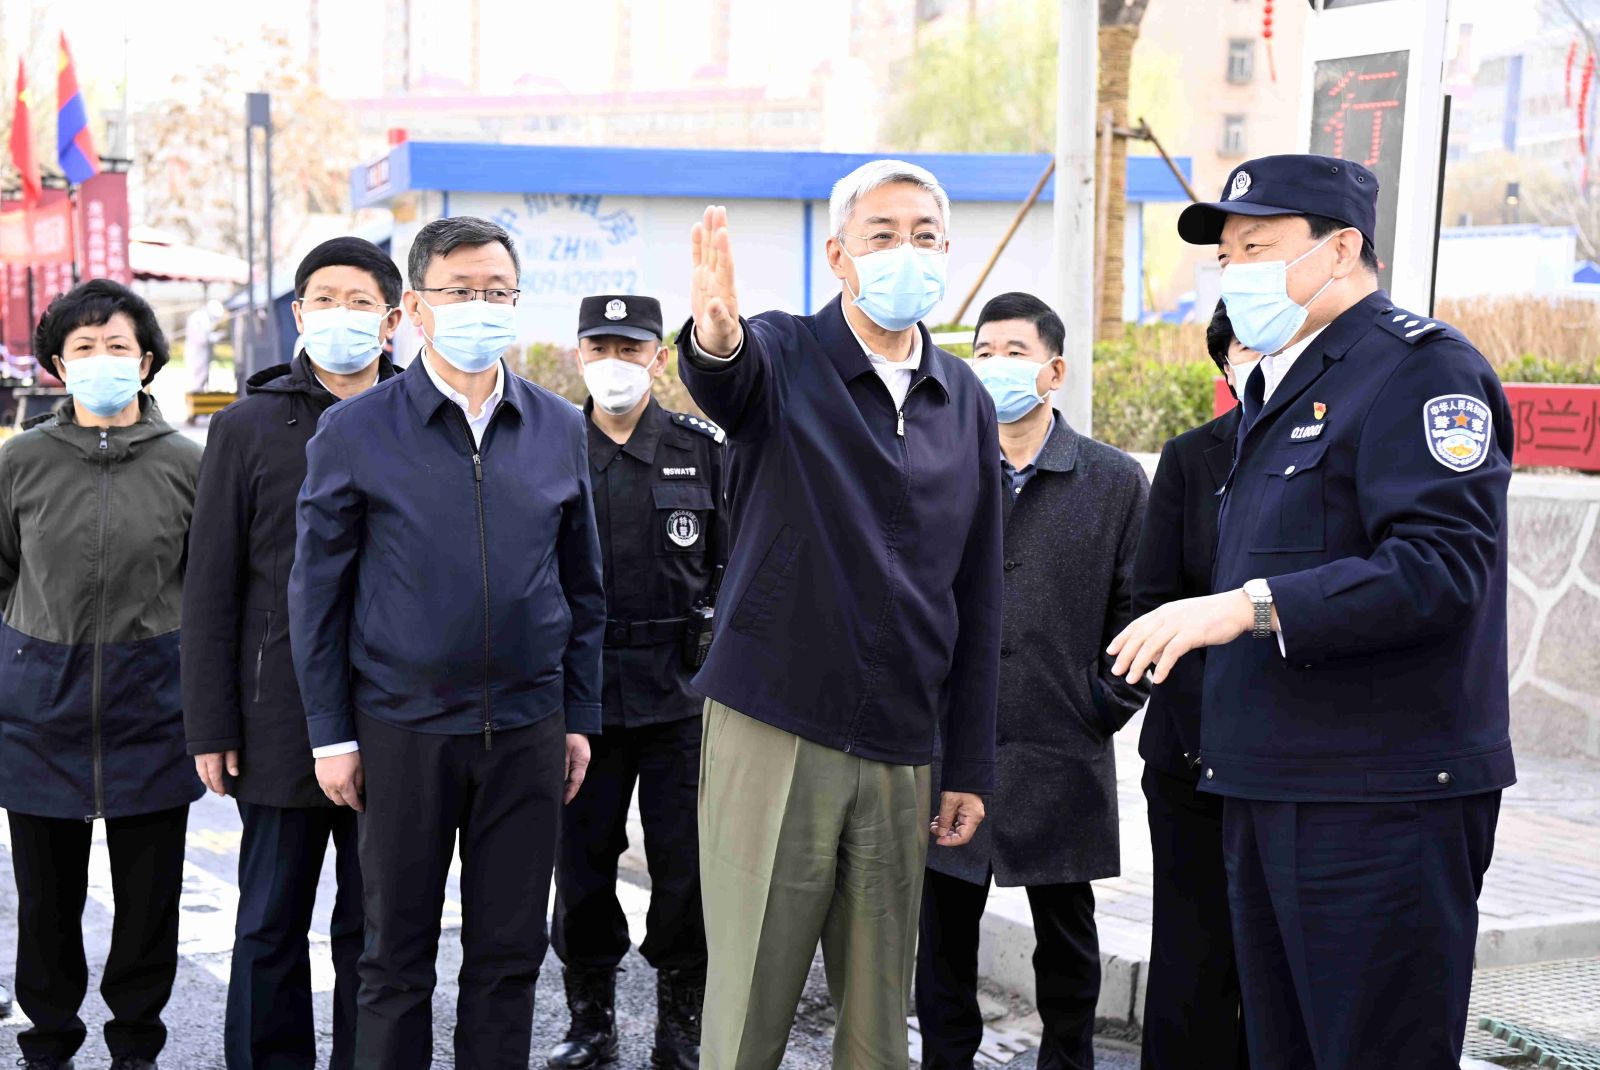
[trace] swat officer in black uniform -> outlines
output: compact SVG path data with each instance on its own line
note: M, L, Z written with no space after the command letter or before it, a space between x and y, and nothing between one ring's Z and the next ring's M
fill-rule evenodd
M700 417L666 411L651 396L651 385L666 369L660 302L634 295L586 297L580 306L577 359L591 396L586 404L596 520L601 539L608 618L604 649L603 733L591 740L592 756L584 788L566 810L557 864L553 944L562 961L572 1026L547 1059L552 1068L583 1068L615 1060L614 974L630 944L627 921L616 896L618 859L627 846L626 823L636 781L652 888L642 955L658 972L658 1016L653 1065L664 1070L695 1070L699 1060L699 1027L707 957L700 892L697 844L697 800L702 700L688 685L709 634L709 606L729 546L722 497L722 431Z
M1476 901L1491 855L1501 791L1515 780L1508 726L1506 505L1513 437L1504 390L1489 363L1458 331L1430 317L1396 308L1378 286L1374 238L1378 181L1361 164L1320 156L1278 156L1248 162L1231 173L1222 201L1187 207L1178 226L1185 241L1218 244L1223 298L1238 341L1265 355L1246 382L1231 474L1224 487L1211 595L1173 601L1135 621L1111 645L1118 671L1163 681L1179 657L1205 645L1200 787L1224 797L1223 844L1251 1065L1264 1070L1349 1070L1380 1065L1432 1070L1457 1067L1463 1043L1478 917Z

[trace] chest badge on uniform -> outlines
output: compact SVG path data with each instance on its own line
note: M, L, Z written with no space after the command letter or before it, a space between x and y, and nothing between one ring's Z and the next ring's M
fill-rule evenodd
M1316 424L1295 426L1292 430L1290 437L1292 441L1303 441L1318 438L1328 425L1320 423Z
M675 510L669 514L666 520L666 535L673 544L681 548L690 548L698 542L701 534L701 522L694 512L686 510Z
M1319 421L1323 420L1327 411L1327 406L1321 402L1313 402L1313 414L1315 419Z
M1450 394L1433 398L1425 404L1423 411L1424 431L1431 454L1442 465L1456 471L1469 471L1479 466L1487 456L1492 442L1492 415L1484 401L1463 394Z
M627 315L627 307L624 301L618 299L614 299L607 303L604 313L606 319L613 321L617 321L625 319Z
M678 466L676 467L664 467L660 470L663 478L672 479L693 478L698 475L698 466Z

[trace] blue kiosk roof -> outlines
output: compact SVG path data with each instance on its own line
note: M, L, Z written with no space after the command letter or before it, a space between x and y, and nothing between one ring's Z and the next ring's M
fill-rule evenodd
M826 201L835 182L856 167L883 154L511 145L492 143L418 141L399 144L381 161L351 170L351 202L356 208L382 204L399 194L417 190L504 193L584 194L722 199L740 198ZM1046 154L912 154L901 157L936 174L954 201L1024 201L1050 161ZM1127 157L1128 201L1171 202L1188 200L1182 188L1160 157ZM1186 178L1193 178L1190 158L1180 157L1174 161ZM1053 200L1052 182L1042 192L1041 201Z

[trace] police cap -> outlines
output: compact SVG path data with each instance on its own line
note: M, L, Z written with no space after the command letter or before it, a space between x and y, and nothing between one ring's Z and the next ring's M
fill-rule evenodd
M1373 172L1361 164L1333 157L1295 154L1264 157L1243 163L1231 172L1218 202L1192 204L1183 210L1178 223L1179 235L1188 243L1202 245L1219 243L1226 216L1317 215L1327 217L1359 230L1369 245L1374 245L1379 184Z
M578 339L599 336L619 336L639 340L660 340L663 336L663 319L660 302L653 298L630 295L603 295L583 298L580 306Z

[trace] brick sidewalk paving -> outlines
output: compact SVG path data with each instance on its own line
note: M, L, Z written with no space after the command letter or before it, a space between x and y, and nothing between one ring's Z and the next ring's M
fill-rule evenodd
M1600 763L1518 757L1519 783L1505 793L1493 859L1480 901L1481 921L1477 952L1480 968L1498 967L1600 954L1600 794ZM1135 751L1142 713L1117 736L1122 876L1095 882L1105 975L1099 1014L1112 1021L1137 1021L1143 1000L1143 967L1148 955L1151 911L1151 858L1144 799L1139 782L1144 766ZM991 894L979 966L994 984L1032 999L1031 956L1033 941L1026 899L1022 889L995 889Z

